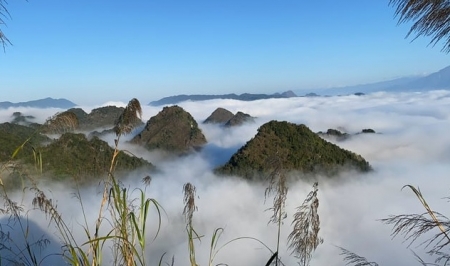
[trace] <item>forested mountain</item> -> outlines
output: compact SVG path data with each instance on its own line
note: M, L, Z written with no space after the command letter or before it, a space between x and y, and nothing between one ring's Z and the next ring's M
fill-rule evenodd
M157 149L175 153L182 153L190 151L188 150L199 148L207 142L206 139L194 118L182 108L176 105L169 107L164 107L159 113L148 120L143 130L132 139L131 143L139 144L150 150Z
M270 121L260 127L255 137L249 141L233 155L229 161L224 165L216 170L218 173L241 176L249 179L256 178L262 178L277 168L289 171L296 170L305 173L320 173L328 175L336 174L340 170L345 168L353 169L364 172L370 171L371 167L367 161L359 155L341 148L336 145L326 141L313 132L305 125L298 125L288 122Z

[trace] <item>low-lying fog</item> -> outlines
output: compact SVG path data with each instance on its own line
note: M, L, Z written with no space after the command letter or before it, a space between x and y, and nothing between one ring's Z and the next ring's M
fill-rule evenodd
M346 265L337 246L343 247L381 265L419 265L410 249L422 256L425 261L434 261L424 253L424 246L417 247L421 241L409 246L400 238L391 239L391 225L382 224L379 220L392 214L421 213L425 211L410 189L400 190L406 183L419 187L432 208L443 213L447 214L450 179L450 91L435 91L423 93L408 93L392 94L383 92L362 96L347 96L277 99L243 102L231 100L215 100L200 102L187 102L178 104L195 117L207 139L208 143L201 152L166 162L156 152L150 153L125 143L131 136L124 137L119 144L121 148L130 150L157 165L162 171L153 175L151 184L147 189L147 196L156 199L163 207L167 215L163 213L161 233L152 241L158 219L155 212L151 213L148 221L147 258L150 265L155 265L163 253L168 263L174 255L176 265L189 265L187 238L183 216L183 184L190 182L196 186L198 211L194 213L194 228L202 237L201 242L196 242L197 262L201 265L207 265L212 234L215 228L225 228L218 246L238 237L254 237L265 243L272 250L276 249L277 226L268 223L271 213L265 210L271 207L271 199L264 201L264 187L231 177L216 177L212 172L213 168L227 161L233 153L255 135L259 126L271 120L283 120L306 125L316 132L334 128L350 133L356 133L369 127L379 134L360 134L343 141L333 141L339 146L362 155L373 167L375 171L368 174L345 173L333 180L319 180L319 211L321 223L320 235L324 240L313 255L311 265ZM214 262L232 265L265 265L271 254L264 246L253 240L246 239L233 242L220 250ZM83 229L83 217L79 203L71 195L73 188L60 184L41 188L55 200L63 217L73 229L74 234L81 244L86 241ZM298 182L290 184L287 199L287 217L282 227L281 258L285 265L296 265L297 260L287 249L287 236L291 230L291 223L295 208L301 204L312 187L312 182ZM234 112L241 111L257 118L256 122L238 127L226 128L201 123L219 106ZM93 228L100 204L102 187L90 187L81 191L88 222ZM54 241L45 252L52 253L51 249L60 247L55 229L40 211L28 211L28 219L36 224L35 235L40 236L45 232ZM54 114L56 110L16 109L0 110L0 122L7 122L15 110L27 115L34 115L41 123L47 117ZM143 176L131 176L123 183L128 188L143 187L141 180ZM163 107L144 106L143 102L143 121L158 113ZM30 209L30 194L23 202L26 210ZM49 257L43 264L48 264L55 257ZM113 136L104 138L112 144ZM84 107L87 112L95 107ZM16 200L22 200L18 194Z

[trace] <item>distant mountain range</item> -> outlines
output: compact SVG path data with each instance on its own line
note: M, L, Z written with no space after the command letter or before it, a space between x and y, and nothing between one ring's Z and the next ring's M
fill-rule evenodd
M180 95L165 97L159 100L150 102L149 105L157 106L164 105L176 104L181 102L190 100L191 101L200 101L216 99L231 99L245 101L251 101L263 99L278 98L283 98L298 97L293 91L287 91L282 93L268 94L256 94L244 93L239 95L235 94L207 95Z
M424 76L417 76L403 77L391 80L372 83L348 86L307 90L287 91L282 93L268 94L254 94L246 93L238 95L236 94L209 95L202 95L198 94L194 95L178 95L161 98L160 100L150 102L149 105L157 106L164 105L177 104L184 101L200 101L216 99L232 99L246 101L250 101L262 99L279 98L286 98L302 96L315 96L338 95L361 94L371 93L379 91L398 92L403 92L424 91L444 89L450 89L450 66L449 66L434 73Z
M418 76L404 77L391 80L373 83L356 85L351 86L337 87L309 90L295 91L299 95L304 95L313 92L318 95L344 95L358 93L371 93L379 91L396 92L417 92L443 89L447 90L450 89L450 65L434 73L424 76Z
M434 73L424 76L417 76L403 77L386 81L364 84L340 87L305 90L298 90L294 92L291 90L281 93L269 94L253 94L249 93L237 94L233 93L229 94L209 95L198 94L190 95L178 95L166 97L150 102L149 105L157 106L177 104L184 101L200 101L216 99L231 99L245 101L251 101L263 99L280 98L286 98L302 96L316 96L362 94L372 93L380 91L395 92L416 92L445 89L443 90L450 90L450 65ZM56 99L48 97L48 98L23 102L14 103L6 101L0 103L0 109L6 109L12 107L56 108L67 109L73 108L78 105L66 99Z
M14 103L6 101L4 102L0 102L0 109L6 109L12 107L24 107L45 108L59 108L66 109L71 108L76 106L76 104L66 99L55 99L48 97L48 98L23 102Z

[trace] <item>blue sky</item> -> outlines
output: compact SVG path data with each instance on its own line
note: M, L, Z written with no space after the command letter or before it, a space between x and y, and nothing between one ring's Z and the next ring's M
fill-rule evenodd
M167 96L178 94L267 93L291 90L310 89L366 83L410 75L432 73L450 64L449 55L441 52L441 46L427 46L429 39L422 37L411 43L412 38L404 39L410 25L397 25L393 8L388 6L388 1L351 0L343 1L280 1L194 0L190 1L150 0L121 1L111 0L28 0L13 0L6 5L12 17L2 29L13 44L0 54L0 89L3 93L0 101L23 101L47 97L66 98L78 104L100 104L107 101L127 101L134 97L145 103Z

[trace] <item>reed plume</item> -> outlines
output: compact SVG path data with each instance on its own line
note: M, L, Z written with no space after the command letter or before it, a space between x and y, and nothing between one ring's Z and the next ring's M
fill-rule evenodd
M410 214L392 215L387 218L381 219L382 222L393 226L392 234L393 238L402 235L405 240L409 242L408 246L411 245L421 237L428 234L432 230L436 230L439 232L426 236L428 237L419 244L425 246L425 248L430 248L427 253L437 256L436 261L444 260L445 261L450 255L445 252L442 252L442 249L450 244L450 239L449 235L450 227L450 220L444 215L433 210L429 205L423 196L420 190L410 185L407 185L402 188L408 188L412 190L426 211L425 213L417 214Z
M188 236L188 243L189 257L191 266L197 266L194 241L195 239L199 240L201 238L194 229L192 222L193 217L193 213L198 210L197 206L195 204L196 191L196 187L190 183L186 183L183 187L183 195L184 193L183 202L185 205L183 210L183 214L185 218L186 224L186 228Z
M136 125L140 120L142 116L142 109L139 101L135 98L131 99L128 104L122 113L116 121L115 123L114 130L117 136L128 134L132 132Z
M285 209L286 202L288 190L285 172L283 168L283 158L277 151L277 154L267 160L267 164L271 166L272 170L269 175L269 184L265 191L265 200L272 195L274 195L272 208L267 209L272 211L272 215L269 220L269 223L277 224L277 236L276 255L274 259L275 265L280 265L279 251L281 234L281 228L282 222L287 216Z
M296 257L300 260L299 264L304 266L309 265L312 253L323 241L318 235L320 230L320 221L318 213L319 200L317 196L318 192L318 183L316 182L313 186L313 190L308 195L301 206L298 207L296 212L294 215L294 219L292 223L293 227L293 231L288 235L289 248Z
M358 255L344 248L340 247L338 247L341 251L340 255L344 256L344 259L343 259L346 263L346 265L361 266L377 266L379 265L375 262L370 262L364 257Z
M56 134L60 133L71 132L77 129L79 125L79 122L77 117L74 112L67 111L62 113L58 113L46 120L47 121L43 124L42 131L45 133L56 133Z

